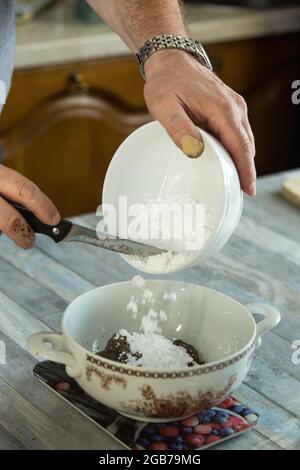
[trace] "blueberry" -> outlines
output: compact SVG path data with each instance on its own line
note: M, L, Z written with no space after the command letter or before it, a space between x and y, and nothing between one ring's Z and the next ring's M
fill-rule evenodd
M212 417L216 415L216 411L212 410L208 410L204 412L204 416Z
M232 411L238 414L242 412L245 408L244 406L240 405L233 405L231 408Z
M216 416L214 420L215 422L219 424L223 424L226 423L226 422L228 418L228 416Z
M147 426L143 429L142 433L143 435L150 436L154 434L155 434L155 428L152 426Z
M174 441L176 444L182 444L184 441L183 437L181 436L177 436Z
M177 446L177 450L185 450L187 447L183 444L178 444Z
M241 411L242 416L246 416L253 413L253 411L248 408L244 408L242 412Z
M182 445L181 444L177 444L174 442L173 442L169 444L169 448L172 450L180 450L182 449Z
M146 448L150 445L150 441L146 439L142 438L141 438L137 441L142 447Z
M151 435L151 441L156 442L160 442L165 441L165 437L158 434L155 434Z
M235 433L234 429L231 427L226 427L228 428L224 428L220 430L220 434L225 437L225 436L229 436Z
M203 417L199 418L200 422L203 423L210 423L211 421L211 417L207 416L201 416Z
M188 427L184 426L185 427L181 427L182 432L186 433L184 434L189 434L193 433L193 429L192 427Z

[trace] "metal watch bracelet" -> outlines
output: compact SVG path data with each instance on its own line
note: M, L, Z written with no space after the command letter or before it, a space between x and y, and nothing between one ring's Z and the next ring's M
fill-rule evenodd
M145 70L144 66L147 59L154 53L163 49L176 49L184 51L190 54L203 65L207 67L208 69L213 70L211 63L208 57L206 52L201 43L190 38L178 36L164 34L164 35L155 36L147 41L145 43L139 50L137 54L136 54L142 77L145 79Z

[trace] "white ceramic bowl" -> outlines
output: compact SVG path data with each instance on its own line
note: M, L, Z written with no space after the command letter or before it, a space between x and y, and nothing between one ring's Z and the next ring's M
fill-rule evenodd
M66 365L66 371L92 397L104 404L135 419L149 421L168 421L185 417L218 404L242 383L249 369L255 346L263 333L276 325L280 319L280 313L269 305L249 305L245 307L233 299L219 292L193 284L171 281L146 281L146 286L154 292L156 300L156 308L163 308L168 314L168 320L162 324L164 335L170 339L178 338L191 344L200 352L207 364L191 368L173 369L158 369L142 368L121 364L98 356L91 352L93 342L97 338L100 348L104 348L107 340L122 327L135 332L139 329L141 316L147 312L147 308L142 306L138 318L134 320L126 310L126 305L132 294L141 297L141 289L133 288L131 282L125 282L103 286L82 295L70 304L66 310L62 323L62 334L43 332L31 336L28 341L28 348L35 354ZM162 299L165 291L176 291L177 301L172 303ZM253 312L262 314L262 319L256 324L252 316Z
M150 199L171 194L177 194L188 193L191 198L205 205L208 216L206 221L208 236L204 245L192 260L188 260L179 266L175 265L161 271L157 268L152 266L139 269L149 273L164 274L186 268L196 264L220 250L230 237L239 222L242 209L243 198L236 169L226 149L212 136L201 129L201 134L205 144L204 153L197 159L188 158L172 141L163 127L156 120L139 128L130 135L121 145L116 152L107 171L104 183L102 198L103 204L112 204L119 214L119 195L127 196L127 205L139 203L145 203ZM114 234L118 235L127 221L123 219ZM122 256L131 266L138 267L129 256Z

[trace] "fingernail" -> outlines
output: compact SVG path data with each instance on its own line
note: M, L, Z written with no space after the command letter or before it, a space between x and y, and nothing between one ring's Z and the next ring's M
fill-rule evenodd
M249 191L252 197L253 195L253 198L256 194L256 183L252 183L250 187L250 191Z
M33 247L35 243L35 237L33 234L32 238L29 238L28 241L27 249L29 249L33 248Z
M53 225L57 225L61 220L61 219L60 215L58 211L55 211L50 218L51 223L49 224Z
M184 135L181 140L181 147L183 152L188 156L192 158L194 158L198 157L203 153L204 149L204 143L202 139L200 138L196 138L192 136L188 135Z

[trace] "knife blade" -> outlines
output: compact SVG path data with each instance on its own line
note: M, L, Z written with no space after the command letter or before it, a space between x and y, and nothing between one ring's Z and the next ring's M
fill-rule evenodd
M133 256L144 257L152 256L160 254L166 251L162 249L146 244L127 239L123 239L106 234L74 223L66 219L62 219L58 225L52 226L45 224L38 219L31 211L20 205L12 201L8 201L15 209L19 211L24 218L31 227L35 233L39 233L49 237L57 243L65 241L68 242L80 242L93 245L108 250Z

